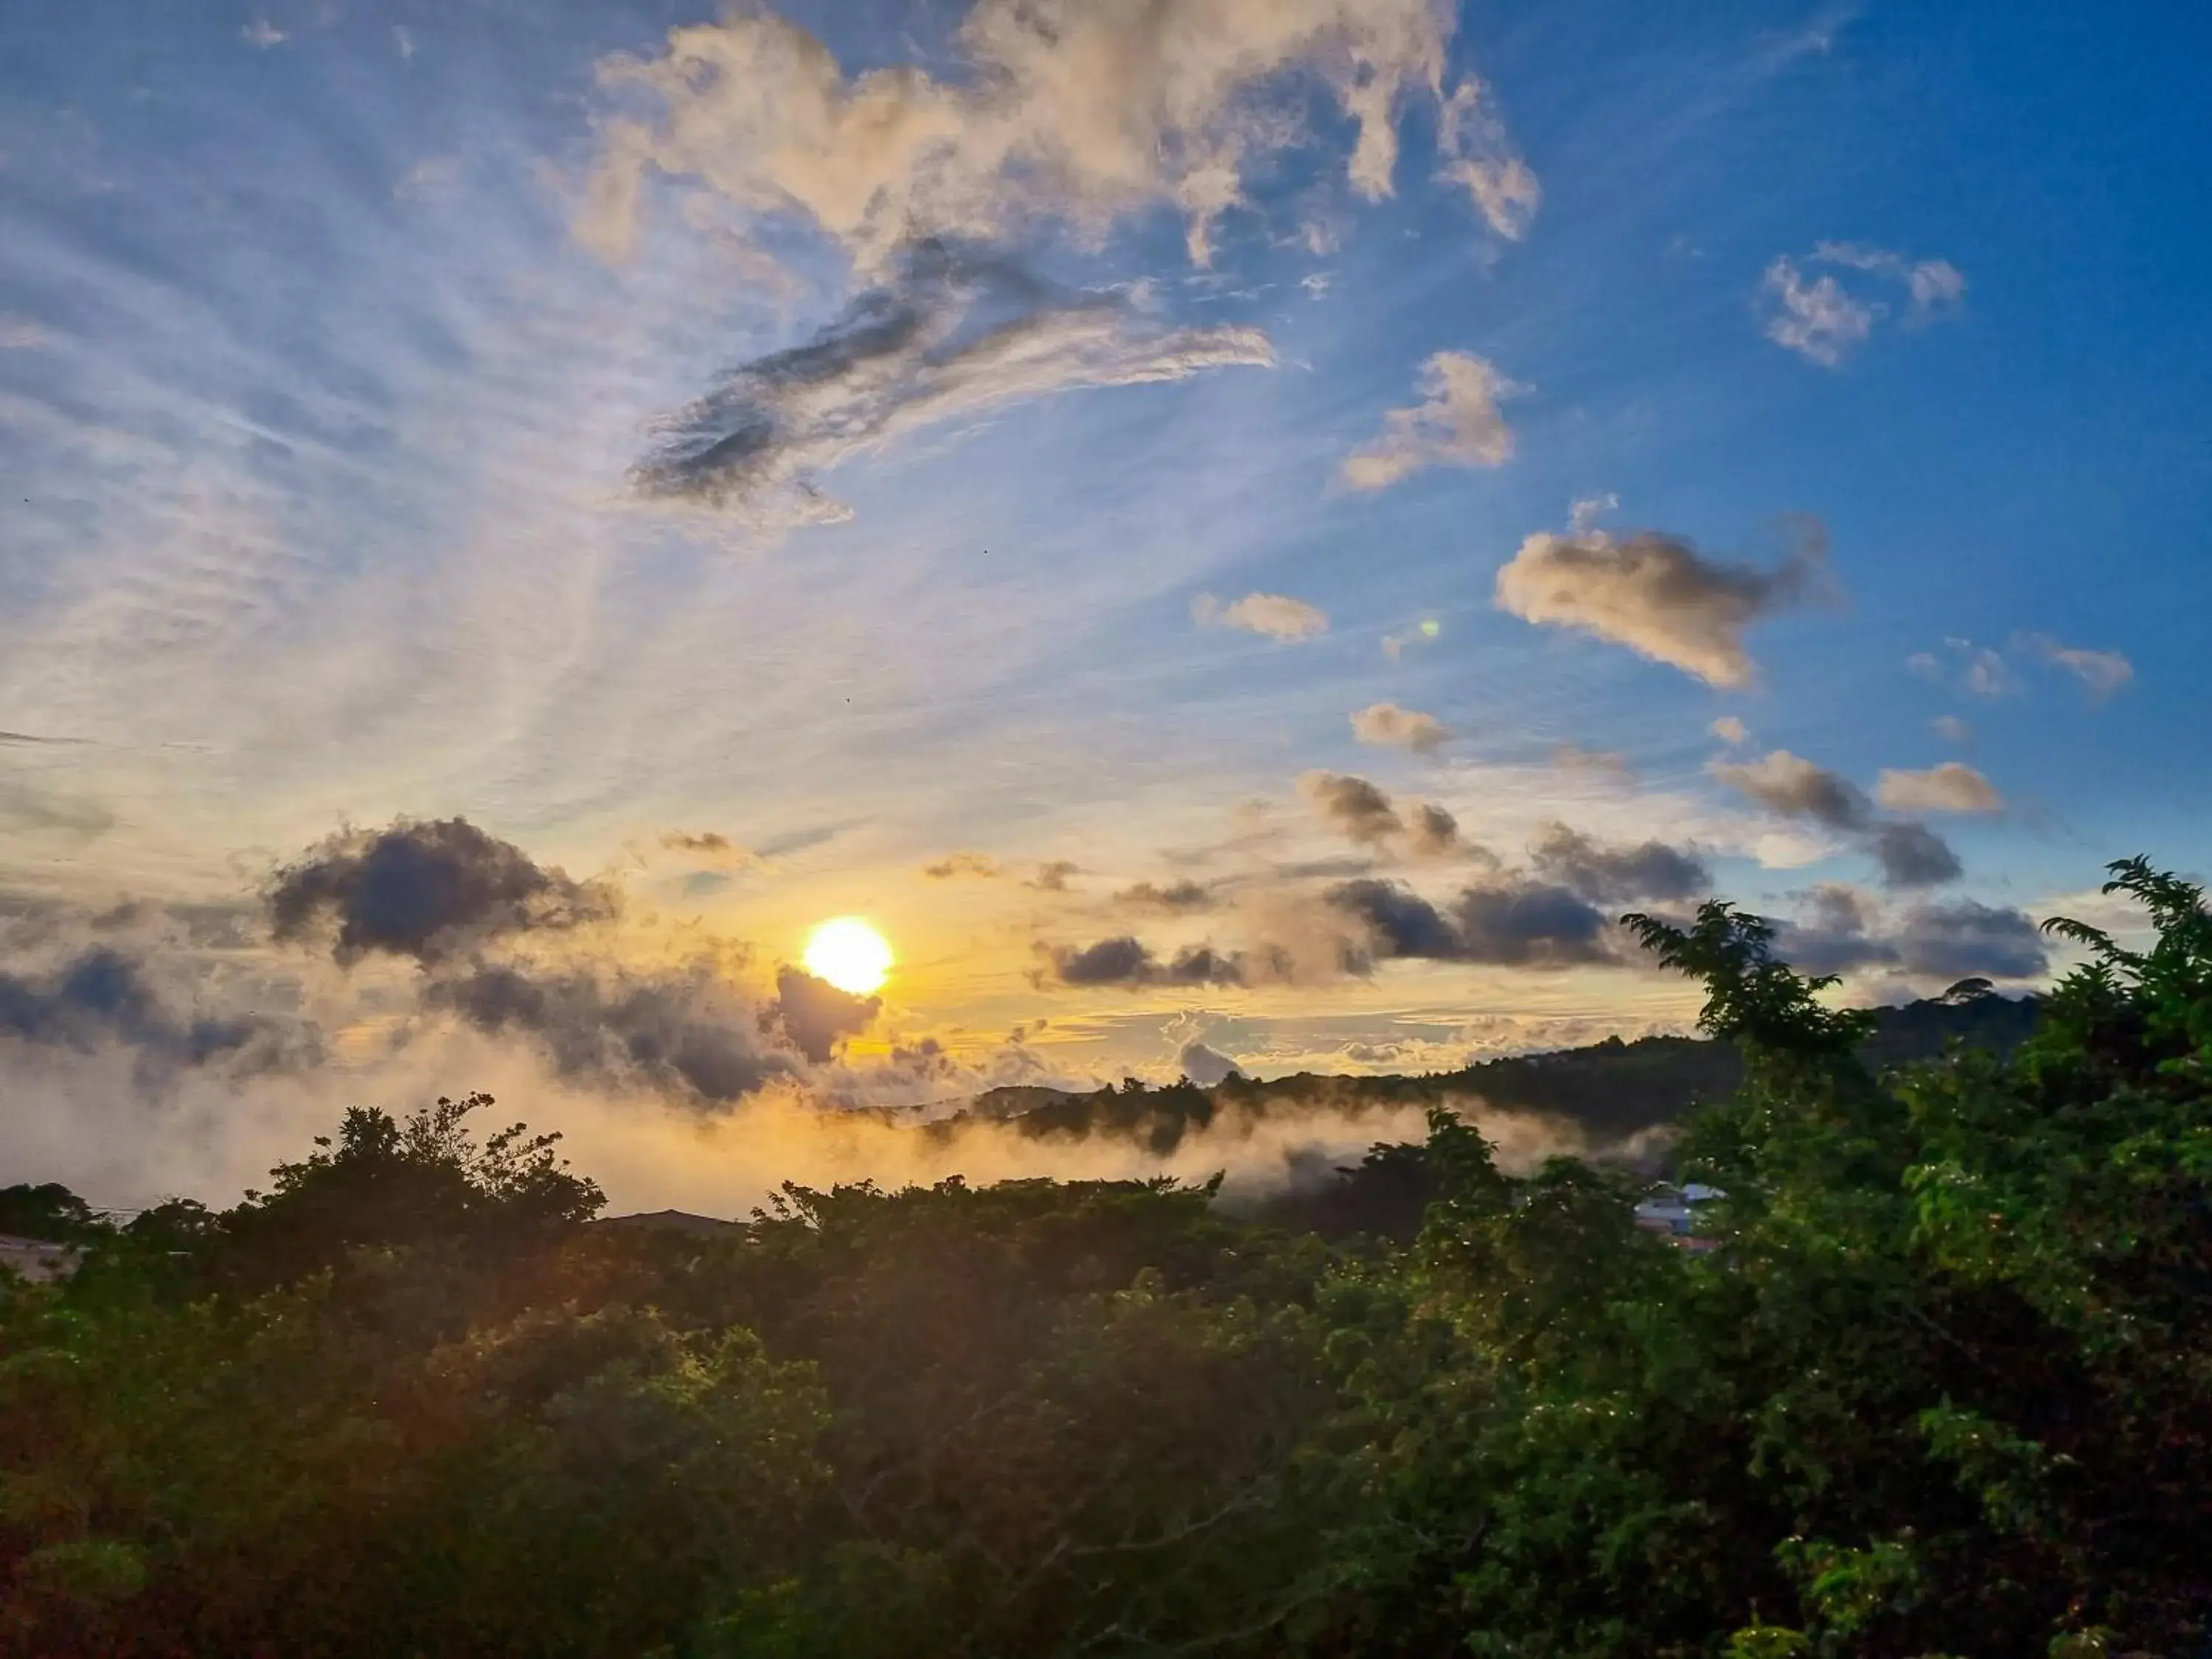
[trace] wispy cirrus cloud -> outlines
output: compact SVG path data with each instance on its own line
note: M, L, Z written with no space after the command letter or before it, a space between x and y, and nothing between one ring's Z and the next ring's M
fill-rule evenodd
M643 498L731 510L770 528L843 521L851 510L826 490L825 475L921 431L975 417L999 407L1073 391L1176 380L1227 367L1271 367L1275 356L1264 333L1243 326L1171 328L1139 313L1122 295L1060 293L1003 257L932 241L904 250L881 285L863 294L805 343L752 360L687 409L657 423L650 452L631 471L631 483Z

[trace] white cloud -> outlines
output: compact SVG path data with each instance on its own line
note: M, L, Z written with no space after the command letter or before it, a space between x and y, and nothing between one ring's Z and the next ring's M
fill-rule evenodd
M30 319L15 316L0 314L0 349L16 349L26 350L40 349L51 343L51 337L38 325Z
M1762 287L1772 307L1765 330L1768 338L1824 367L1838 367L1848 352L1870 337L1875 319L1874 308L1852 298L1832 276L1822 276L1808 283L1797 264L1788 258L1778 258L1766 269Z
M1946 260L1913 261L1896 252L1856 244L1825 242L1817 246L1813 256L1818 261L1891 276L1905 284L1910 299L1909 321L1924 321L1962 302L1966 284L1964 274Z
M1852 294L1835 275L1823 274L1809 281L1796 260L1784 255L1771 263L1762 280L1761 295L1768 313L1765 329L1768 337L1815 362L1832 368L1869 337L1891 308L1887 302ZM1904 321L1916 327L1954 312L1961 305L1966 284L1965 275L1946 260L1914 260L1897 252L1856 244L1823 241L1814 248L1810 263L1869 274L1902 287L1909 301Z
M1972 743L1973 732L1971 724L1959 716L1947 714L1935 719L1931 723L1931 728L1937 736L1948 742L1963 746Z
M1407 748L1423 754L1431 754L1454 736L1452 730L1427 713L1408 709L1385 701L1353 713L1349 720L1357 741L1373 745Z
M1976 813L2001 811L2005 805L2000 793L1980 772L1959 762L1946 762L1923 771L1884 769L1880 775L1876 793L1881 805L1893 811Z
M2032 635L2014 641L2016 645L2075 676L2084 686L2093 701L2101 701L2132 681L2135 669L2128 658L2119 652L2068 647L2046 635Z
M1484 102L1480 84L1471 79L1463 81L1441 107L1437 144L1447 158L1437 177L1465 188L1494 233L1511 241L1522 239L1540 204L1542 190L1534 173L1510 147L1502 125Z
M675 27L655 58L611 58L600 69L609 91L643 93L649 114L612 118L577 228L592 245L617 258L635 242L641 197L651 173L695 179L750 221L795 215L844 246L867 269L919 235L996 239L1027 221L1060 220L1096 240L1121 216L1162 204L1182 210L1192 258L1206 264L1216 221L1241 200L1247 162L1307 138L1293 79L1322 82L1356 131L1345 174L1355 192L1371 199L1390 194L1398 154L1396 116L1408 100L1425 100L1439 107L1439 143L1487 217L1511 235L1533 206L1534 180L1510 155L1474 82L1446 86L1452 11L1425 0L1154 0L1145 5L1097 5L1088 0L975 0L957 36L969 73L954 81L904 64L847 76L826 46L805 29L765 11L735 11L720 22Z
M256 19L240 30L241 37L255 47L265 50L282 43L289 38L285 32L275 27L265 19Z
M1599 495L1576 499L1571 504L1568 521L1571 532L1579 535L1595 527L1603 516L1620 507L1617 494L1607 492Z
M1429 465L1444 464L1479 467L1500 465L1513 453L1513 438L1498 406L1498 399L1522 390L1484 360L1462 352L1443 350L1425 360L1418 387L1424 399L1417 405L1388 410L1382 434L1346 458L1341 470L1344 481L1356 489L1370 489L1387 487Z
M1658 532L1639 531L1620 537L1594 529L1577 534L1535 533L1497 574L1494 600L1499 608L1535 623L1573 627L1619 643L1721 687L1747 684L1755 669L1741 637L1749 623L1802 602L1817 590L1825 567L1826 538L1811 521L1802 521L1796 549L1772 570L1709 561L1686 541Z
M1711 722L1708 729L1711 735L1732 747L1744 745L1751 741L1751 734L1746 725L1739 717L1732 716L1722 716Z
M1326 613L1316 606L1287 596L1255 592L1225 605L1211 594L1200 594L1192 602L1191 615L1200 625L1240 629L1285 641L1301 641L1326 632L1329 623Z

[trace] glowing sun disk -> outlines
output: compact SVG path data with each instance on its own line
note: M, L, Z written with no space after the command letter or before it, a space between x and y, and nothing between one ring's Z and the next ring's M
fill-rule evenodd
M871 994L883 985L895 958L890 946L877 931L860 918L847 916L827 921L812 931L804 953L804 965L810 973L842 991L857 995Z

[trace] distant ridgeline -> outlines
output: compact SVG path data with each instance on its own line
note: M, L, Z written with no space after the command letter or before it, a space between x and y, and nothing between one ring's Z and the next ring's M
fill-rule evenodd
M1338 1236L1360 1231L1409 1238L1431 1191L1419 1146L1390 1144L1422 1135L1419 1128L1384 1133L1410 1109L1440 1104L1526 1115L1553 1127L1561 1149L1601 1158L1632 1156L1655 1174L1663 1172L1664 1152L1641 1152L1636 1138L1680 1121L1695 1105L1730 1097L1742 1080L1742 1063L1732 1045L1692 1036L1650 1036L1626 1042L1615 1036L1586 1047L1483 1061L1453 1072L1417 1075L1349 1076L1298 1073L1263 1082L1236 1075L1208 1089L1187 1081L1154 1089L1135 1080L1084 1093L1032 1085L998 1088L918 1133L950 1139L976 1118L1003 1121L1040 1140L1107 1136L1130 1139L1165 1158L1189 1137L1216 1128L1324 1114L1343 1121L1376 1120L1378 1145L1358 1169L1317 1168L1315 1180L1265 1203L1272 1219ZM2038 1000L1994 994L1984 981L1967 981L1940 997L1883 1008L1861 1054L1876 1071L1939 1057L1954 1044L2007 1055L2035 1030Z

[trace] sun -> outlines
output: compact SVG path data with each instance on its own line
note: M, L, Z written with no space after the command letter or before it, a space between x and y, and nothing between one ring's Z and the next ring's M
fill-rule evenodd
M858 917L846 916L825 921L812 931L802 958L807 971L841 990L857 995L871 994L882 986L895 959L890 945L873 927Z

